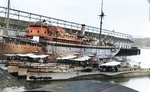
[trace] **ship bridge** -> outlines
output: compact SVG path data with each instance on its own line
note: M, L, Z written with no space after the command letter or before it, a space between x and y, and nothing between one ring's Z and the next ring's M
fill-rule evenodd
M80 34L85 36L89 36L95 39L99 39L100 29L100 28L89 26L88 25L84 25L84 31L86 32L82 32L81 29L83 29L83 24L77 23L72 22L60 19L53 18L51 17L41 15L32 13L19 10L13 9L9 9L10 13L8 14L12 17L9 18L9 25L8 32L6 32L6 28L7 18L6 19L7 10L8 8L0 6L0 35L17 36L24 36L24 34L26 34L28 29L27 29L32 23L33 25L33 21L41 21L46 20L45 24L46 23L49 26L56 26L61 27L65 29L66 33L73 33ZM118 32L116 32L113 30L102 29L101 35L101 39L100 40L102 44L102 45L106 46L108 45L112 45L112 44L121 48L127 49L131 49L131 46L132 48L134 42L132 40L132 35L127 34Z

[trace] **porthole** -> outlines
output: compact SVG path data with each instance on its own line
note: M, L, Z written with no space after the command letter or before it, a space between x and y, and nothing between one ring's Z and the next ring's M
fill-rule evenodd
M39 29L38 32L39 34Z
M32 29L31 32L32 34Z
M46 34L46 30L44 33Z

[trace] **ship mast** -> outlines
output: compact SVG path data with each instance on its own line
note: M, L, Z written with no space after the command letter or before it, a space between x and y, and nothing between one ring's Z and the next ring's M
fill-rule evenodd
M99 44L101 45L102 44L101 40L101 36L102 26L103 23L102 22L103 17L105 16L103 10L103 0L102 0L101 7L101 15L99 15L101 20L100 21L100 27L99 40Z
M9 12L10 4L10 0L8 0L8 8L7 15L7 19L6 26L5 35L8 35L9 21Z

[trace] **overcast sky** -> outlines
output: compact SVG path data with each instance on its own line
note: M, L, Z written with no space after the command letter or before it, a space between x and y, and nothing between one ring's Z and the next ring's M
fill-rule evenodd
M10 0L11 4L11 8L29 12L38 14L51 17L65 20L82 24L83 23L90 26L99 27L99 20L100 22L98 15L100 14L101 6L101 0ZM114 30L114 31L124 33L133 35L133 37L150 37L150 28L149 13L149 9L150 3L149 5L148 0L104 0L104 13L106 16L104 17L103 24L103 29ZM2 6L6 7L7 5L7 0L0 0L0 6Z

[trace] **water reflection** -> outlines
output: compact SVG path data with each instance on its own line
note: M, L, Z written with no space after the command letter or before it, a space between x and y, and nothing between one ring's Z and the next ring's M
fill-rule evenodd
M141 92L149 92L150 88L150 87L148 87L150 84L150 76L145 76L147 77L142 77L126 78L109 79L90 80L85 80L69 81L49 81L33 82L26 82L24 78L18 78L19 83L20 81L20 86L24 86L26 89L27 90L41 90L45 91L60 92L75 92L79 91L78 92L82 91L87 92L96 92L102 89L107 88L107 87L112 85L113 84L109 84L106 82L110 82L110 83L122 85L130 88L133 89L137 90Z
M37 90L51 91L54 92L97 92L101 90L103 90L109 87L114 86L114 84L109 84L111 83L104 82L97 80L79 80L77 81L57 81L41 82L36 82L36 84L37 85L32 85L33 84L33 82L27 82L28 85L31 85L33 86L32 87L32 89L29 88L28 90L34 91ZM36 86L39 85L40 85L40 87ZM27 88L30 86L27 87L27 84L26 87Z

